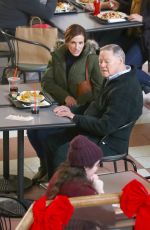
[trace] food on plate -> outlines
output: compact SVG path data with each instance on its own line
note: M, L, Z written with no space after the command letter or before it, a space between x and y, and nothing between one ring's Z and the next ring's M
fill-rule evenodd
M116 19L122 19L126 17L126 14L123 13L118 11L110 11L106 12L102 12L96 16L103 20Z
M39 92L41 91L24 91L21 93L20 94L17 98L17 100L24 102L29 103L33 102L34 100L38 101L36 100L40 101L44 100L44 96Z
M69 12L74 10L74 6L68 3L62 2L58 2L56 8L55 13L65 12Z

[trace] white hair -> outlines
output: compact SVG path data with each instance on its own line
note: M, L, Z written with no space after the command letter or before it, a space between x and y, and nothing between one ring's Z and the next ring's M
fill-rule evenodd
M108 51L112 51L115 56L121 57L124 63L125 63L125 54L123 50L119 45L115 44L108 44L110 45L106 45L100 48L100 52L106 50Z

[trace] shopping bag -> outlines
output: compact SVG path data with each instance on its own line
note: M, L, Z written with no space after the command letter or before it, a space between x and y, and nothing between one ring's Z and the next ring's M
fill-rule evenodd
M53 49L55 45L58 35L58 33L57 28L52 27L48 28L32 28L31 26L29 27L20 26L16 28L16 37L24 39L31 41L37 42L41 43L45 45L51 49ZM44 48L37 46L21 42L17 42L17 47L19 51L18 59L18 63L27 64L48 64L49 61L51 57L50 53Z

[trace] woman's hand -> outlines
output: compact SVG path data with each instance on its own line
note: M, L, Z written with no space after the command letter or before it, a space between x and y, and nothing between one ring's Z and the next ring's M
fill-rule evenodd
M128 20L132 21L136 21L143 22L143 16L142 16L138 14L132 14L128 16Z
M108 3L111 10L118 10L120 5L120 3L118 1L114 0L110 0Z
M65 102L66 106L70 107L76 105L77 103L76 99L75 98L71 96L67 96L65 99Z
M104 185L103 181L99 179L98 175L94 174L91 179L92 183L93 183L93 187L94 187L98 194L100 194L104 193L104 188L103 190Z
M76 115L72 113L70 109L66 106L59 106L57 107L53 110L57 116L62 117L67 117L71 119L74 119L72 118Z

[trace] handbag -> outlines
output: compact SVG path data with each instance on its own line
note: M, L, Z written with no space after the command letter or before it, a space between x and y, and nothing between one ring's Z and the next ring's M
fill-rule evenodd
M41 26L37 26L39 28L35 28L33 27L37 25L32 25L35 18L33 19L32 19L29 27L21 26L17 27L16 30L16 37L27 40L41 43L45 45L51 49L51 51L54 47L58 36L58 33L57 28L52 27L48 28L47 29L47 25L45 29L45 24L43 25L41 20ZM39 47L34 45L29 44L25 44L21 42L17 42L17 47L19 51L19 56L18 63L25 64L48 64L49 61L51 57L50 53L45 49L43 47Z
M77 85L77 96L82 96L80 95L86 94L92 91L92 84L90 80L89 81L88 72L88 61L86 61L86 69L85 80Z

